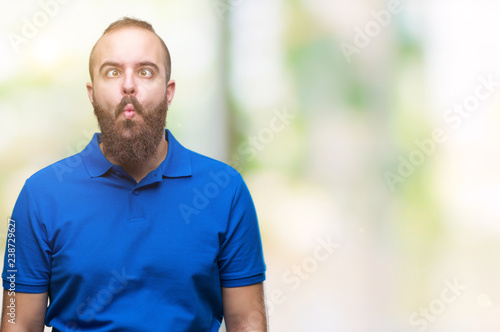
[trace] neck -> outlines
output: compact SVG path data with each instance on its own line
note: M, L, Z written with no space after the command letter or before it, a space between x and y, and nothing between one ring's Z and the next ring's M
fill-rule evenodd
M158 145L155 155L144 163L140 164L132 164L134 165L126 164L120 164L105 154L103 149L102 142L99 145L101 150L107 159L113 164L121 166L130 176L134 178L137 183L138 183L148 174L153 170L157 168L166 157L168 150L168 142L163 138Z

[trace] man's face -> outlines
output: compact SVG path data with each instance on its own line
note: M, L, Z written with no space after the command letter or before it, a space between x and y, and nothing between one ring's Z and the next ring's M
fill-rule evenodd
M141 28L123 28L104 35L97 44L94 55L93 83L87 83L87 90L101 129L104 153L121 164L128 162L139 163L144 162L153 155L163 135L167 108L173 97L175 89L175 81L166 82L165 63L165 52L157 36L151 32Z

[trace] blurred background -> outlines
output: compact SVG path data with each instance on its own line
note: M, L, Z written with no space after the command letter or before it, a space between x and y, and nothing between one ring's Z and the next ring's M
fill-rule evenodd
M500 130L500 79L499 2L491 0L423 0L419 1L337 0L212 0L130 1L26 0L17 2L1 0L0 21L0 185L1 251L5 246L7 221L24 181L37 170L83 149L98 128L86 91L89 51L109 23L127 14L151 22L170 48L177 91L167 118L167 126L185 147L234 165L244 176L257 207L268 269L266 284L271 331L411 332L416 331L500 331Z

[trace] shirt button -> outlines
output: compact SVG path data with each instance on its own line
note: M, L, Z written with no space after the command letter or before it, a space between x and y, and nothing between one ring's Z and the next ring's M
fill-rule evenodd
M134 190L133 193L133 195L138 196L139 195L139 191L138 190Z

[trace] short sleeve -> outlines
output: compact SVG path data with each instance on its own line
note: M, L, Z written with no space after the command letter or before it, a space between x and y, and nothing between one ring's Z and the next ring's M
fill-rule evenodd
M28 182L26 182L16 202L11 219L9 221L9 233L14 234L7 237L3 273L2 272L3 286L6 289L12 289L12 285L15 284L15 291L19 292L34 293L41 293L47 291L49 287L50 274L51 251L48 243L46 230L39 218L36 203L30 192L28 186Z
M266 268L264 260L262 245L257 216L251 196L247 187L242 178L239 177L241 181L238 185L233 198L227 230L221 246L218 261L221 283L222 287L239 287L259 283L265 280L265 272Z

